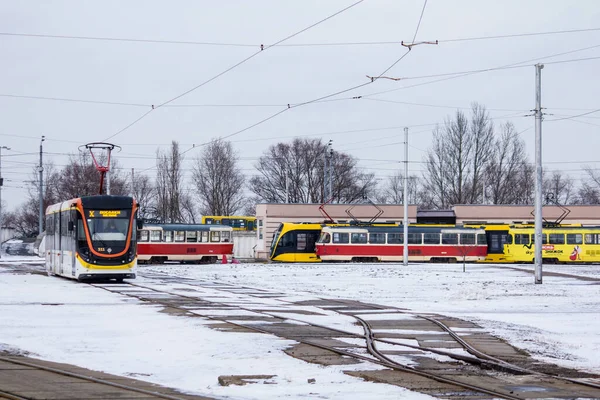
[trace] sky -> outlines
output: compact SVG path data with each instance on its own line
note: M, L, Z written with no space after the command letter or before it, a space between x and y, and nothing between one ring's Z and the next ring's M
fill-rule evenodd
M44 269L37 257L17 257L4 254L0 263L0 350L17 353L153 382L191 393L239 399L319 398L324 399L427 399L432 398L393 386L368 382L345 375L343 370L361 370L380 367L364 365L322 366L306 363L286 355L283 351L295 343L269 335L218 331L209 327L215 322L201 318L184 318L161 312L161 308L121 295L66 279L35 274L17 274L14 266L24 262ZM411 264L407 267L392 263L366 264L214 264L210 268L178 264L141 267L135 283L151 288L207 298L223 303L244 302L244 291L217 291L208 285L201 287L159 280L166 275L230 284L276 292L279 296L264 299L274 314L282 306L286 317L357 333L361 331L352 319L329 310L306 308L329 316L290 313L288 300L296 301L323 298L353 299L423 313L437 313L473 321L482 329L459 331L462 336L482 331L489 332L528 352L536 359L593 373L600 373L600 303L600 285L571 278L544 276L543 284L535 285L530 266L518 266L523 272L505 266L468 264L464 273L461 264ZM219 375L257 374L278 375L266 384L220 387L217 382ZM567 265L556 267L545 266L546 271L559 271L580 276L599 277L596 267ZM256 308L264 308L253 295L251 302ZM106 337L110 337L111 345L106 347ZM309 384L307 379L316 379L316 384Z
M600 60L600 11L595 0L495 0L417 1L365 0L349 8L356 0L253 1L163 0L102 1L82 0L14 1L0 0L0 50L4 61L0 66L0 145L12 148L2 150L3 202L10 211L21 205L38 162L41 135L45 135L44 158L60 168L87 142L108 141L122 147L115 155L124 173L144 174L155 177L155 150L168 148L172 140L178 141L187 158L183 166L188 177L203 144L220 137L232 141L244 173L250 177L256 173L254 166L268 146L297 137L333 140L333 149L353 155L366 172L373 172L382 182L403 167L403 127L409 127L409 173L421 175L424 157L431 144L433 128L459 109L467 112L474 101L487 107L496 125L511 121L524 140L531 162L534 154L535 71L533 64L542 61L542 105L547 113L543 127L543 160L546 169L567 172L578 185L584 176L583 167L600 168L596 147L600 113L597 99L600 83L596 74ZM461 76L444 74L502 67L519 63L514 67ZM398 42L410 43L437 40L438 44L419 44L409 51ZM588 31L526 36L522 34L571 30ZM379 79L371 83L367 76L378 76L385 71L385 76L402 80ZM34 35L81 37L77 39L44 37ZM489 36L520 35L491 40ZM343 92L320 101L313 100Z

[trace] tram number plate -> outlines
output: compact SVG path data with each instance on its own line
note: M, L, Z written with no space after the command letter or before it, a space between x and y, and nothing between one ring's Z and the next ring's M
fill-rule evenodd
M196 253L196 248L187 248L187 253Z

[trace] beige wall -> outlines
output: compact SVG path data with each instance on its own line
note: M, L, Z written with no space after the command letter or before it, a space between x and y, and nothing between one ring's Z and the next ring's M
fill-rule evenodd
M257 237L256 258L268 258L268 249L271 243L274 232L282 222L323 222L324 218L319 210L320 204L257 204L256 208L257 226ZM351 205L345 204L330 204L325 207L325 211L336 221L349 221L353 219L346 213L348 209L358 220L367 221L376 215L378 211L375 206L368 204ZM404 219L403 205L377 205L384 213L376 220L380 222L391 221L398 222ZM417 205L408 205L408 215L410 224L416 222Z

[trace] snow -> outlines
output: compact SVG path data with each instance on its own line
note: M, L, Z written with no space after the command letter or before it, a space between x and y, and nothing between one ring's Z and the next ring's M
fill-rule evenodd
M365 363L339 366L322 366L297 360L283 353L295 343L266 334L226 332L213 329L214 320L168 315L159 307L146 304L136 299L65 279L34 274L15 273L16 264L42 264L38 257L3 256L0 263L0 350L8 351L158 383L189 393L238 399L301 399L313 397L323 399L427 399L431 397L390 385L372 383L347 375L343 371L377 369L381 367ZM396 313L398 308L424 314L437 313L473 321L482 328L454 328L457 333L465 336L484 329L531 353L534 358L589 372L600 373L600 282L545 275L542 285L535 285L531 265L515 266L468 264L464 273L461 264L412 264L407 267L397 264L236 264L140 266L138 284L176 294L240 304L258 289L281 294L277 297L262 297L243 311L213 310L212 314L221 317L251 315L260 309L289 319L290 324L317 323L341 330L362 333L353 318L325 308L290 305L294 301L324 298L365 301L385 306L384 313L376 315L360 314L366 320L405 319L413 317ZM276 375L266 384L261 382L240 386L219 386L217 379L220 375L256 375ZM600 278L599 266L544 266L544 271L562 272L590 278ZM181 283L160 284L155 278L164 274L204 281L205 285L192 287ZM245 287L225 293L218 290L226 284ZM413 340L395 339L399 343L417 344ZM354 343L355 339L337 338L345 343Z

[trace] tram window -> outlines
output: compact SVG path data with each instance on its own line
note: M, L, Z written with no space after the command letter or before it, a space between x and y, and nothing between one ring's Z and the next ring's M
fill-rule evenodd
M453 245L458 244L458 234L454 233L442 233L442 244L444 244Z
M208 224L212 224L214 223L214 219L212 218L206 218L205 223Z
M227 231L223 231L221 234L221 241L224 242L228 242L232 239L230 239L231 233Z
M395 233L389 233L387 236L387 243L390 244L399 244L403 243L403 234Z
M567 244L583 244L583 235L581 234L567 234Z
M330 243L331 237L331 235L330 234L326 232L322 232L320 237L318 241L318 243Z
M380 244L384 244L385 242L385 233L370 233L369 236L369 243Z
M154 230L150 231L150 241L153 242L160 242L161 240L161 231L157 230Z
M422 244L422 234L420 233L409 233L407 239L408 244ZM439 235L437 235L438 237L438 242L436 243L439 243Z
M185 231L176 231L175 234L175 242L183 242L185 238Z
M143 230L141 231L140 232L140 242L148 242L149 238L149 233L147 230ZM78 232L79 232L83 233L81 228L82 226L81 221L79 221ZM82 235L80 234L79 240L82 240L86 238L80 236L84 236Z
M349 243L349 234L347 233L334 232L333 235L333 243Z
M546 234L542 234L542 244L546 244L548 243L548 239ZM535 244L535 235L531 235L531 243L534 244Z
M600 234L585 234L585 244L600 244Z
M298 233L297 236L297 242L296 249L300 251L300 250L304 250L306 249L307 241L307 234L305 233Z
M359 243L359 244L363 243L367 243L367 235L366 233L358 232L353 232L351 235L351 243Z
M197 231L187 231L186 234L186 242L190 242L193 243L197 242Z
M564 234L559 234L553 233L555 234L550 233L552 234L549 234L549 243L552 244L565 244L565 238Z
M201 234L201 241L204 242L209 242L209 232L207 231L202 231Z
M166 242L173 242L174 231L164 231L163 234L163 241Z
M481 245L486 245L487 243L487 238L486 234L477 234L477 243Z
M46 222L46 234L48 235L52 235L53 233L53 229L54 225L52 215L48 215L47 214L45 224Z
M220 231L211 231L211 242L220 242Z
M425 233L424 236L424 244L440 244L440 234L438 233Z
M528 245L530 241L530 235L528 234L515 234L514 239L514 244L524 245Z
M86 240L86 234L84 229L83 228L83 221L82 219L78 219L77 224L77 240ZM147 231L145 231L146 233L146 241L148 240Z
M476 238L476 235L472 233L461 233L460 236L460 243L463 245L471 245L477 243L475 242Z

